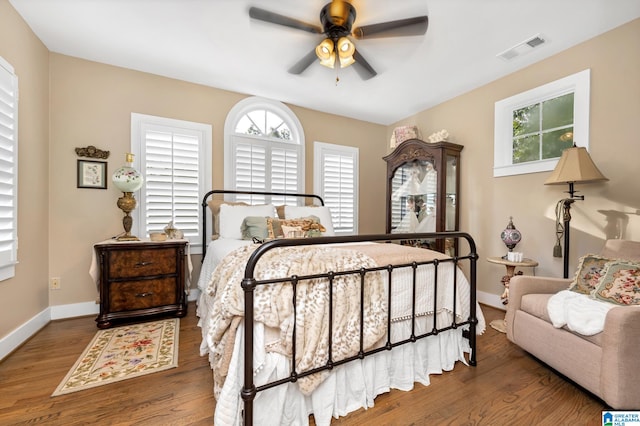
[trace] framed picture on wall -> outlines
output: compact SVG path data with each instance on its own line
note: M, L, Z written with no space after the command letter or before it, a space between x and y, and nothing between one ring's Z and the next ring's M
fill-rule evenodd
M77 188L107 189L107 162L101 161L77 160Z

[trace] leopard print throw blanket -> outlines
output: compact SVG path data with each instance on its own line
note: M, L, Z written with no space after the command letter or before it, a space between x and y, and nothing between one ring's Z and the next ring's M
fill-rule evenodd
M244 314L244 293L241 286L247 260L258 245L251 245L237 249L224 258L215 270L207 290L210 296L215 298L212 313L214 351L211 356L214 373L214 394L218 396L226 376L237 329ZM325 278L299 280L296 296L296 372L303 372L324 365L328 359L329 317L329 281ZM333 271L357 271L361 268L376 267L374 260L358 251L325 247L300 246L275 248L265 253L256 266L255 277L259 280L296 276L301 277ZM337 361L358 353L360 338L360 274L335 276L333 284L333 345L332 360ZM278 330L276 341L269 342L266 350L278 352L291 357L294 326L293 287L290 282L257 286L255 293L255 320ZM366 276L364 292L364 350L369 349L385 335L387 310L383 280L379 272L368 272ZM310 394L328 375L327 371L300 378L297 383L304 394Z

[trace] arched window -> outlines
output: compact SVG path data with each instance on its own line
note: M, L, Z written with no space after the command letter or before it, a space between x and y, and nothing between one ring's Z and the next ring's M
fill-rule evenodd
M246 191L265 191L295 193L304 192L304 147L305 143L301 124L293 112L286 106L280 102L257 97L250 97L241 101L232 108L227 117L225 124L225 143L224 148L225 170L225 188ZM292 197L289 201L283 197L268 198L263 196L243 197L238 196L237 199L253 202L269 202L275 204L295 204L296 200Z

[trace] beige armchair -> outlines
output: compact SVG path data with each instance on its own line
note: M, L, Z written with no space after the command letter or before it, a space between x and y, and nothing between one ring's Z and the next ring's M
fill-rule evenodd
M603 400L613 409L640 410L640 381L638 377L638 357L640 353L640 306L616 306L607 312L603 332L590 336L584 336L565 328L554 328L547 312L547 302L553 294L568 288L573 280L527 276L514 276L510 283L509 302L505 319L508 339ZM620 240L607 240L600 255L612 259L640 260L640 242Z

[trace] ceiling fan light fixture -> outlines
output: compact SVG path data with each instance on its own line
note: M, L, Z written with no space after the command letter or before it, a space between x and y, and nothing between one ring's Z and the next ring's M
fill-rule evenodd
M355 45L351 40L346 37L341 37L338 41L337 45L337 49L341 67L344 68L354 63L356 61L353 57L355 50Z
M315 51L321 65L331 68L334 68L335 60L334 44L330 38L325 39L317 46Z
M289 73L298 75L302 73L319 59L321 65L332 68L336 68L336 61L340 61L337 66L344 68L354 64L355 71L363 80L367 80L378 75L375 70L354 46L353 39L370 39L415 36L421 36L425 34L428 26L428 19L427 15L376 23L353 28L357 13L353 4L356 0L330 0L320 11L320 21L321 27L294 18L257 7L249 7L249 16L254 19L311 33L324 35L322 42L311 49L289 69Z

